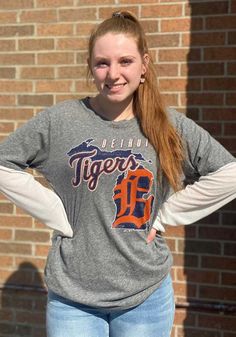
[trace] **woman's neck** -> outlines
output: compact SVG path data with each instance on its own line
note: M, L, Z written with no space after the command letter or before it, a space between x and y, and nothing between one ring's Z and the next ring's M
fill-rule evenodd
M133 100L131 99L124 102L109 102L111 101L104 100L104 98L99 95L96 96L91 98L90 98L89 102L91 106L96 112L98 114L102 117L108 120L118 121L131 119L134 117L133 108Z

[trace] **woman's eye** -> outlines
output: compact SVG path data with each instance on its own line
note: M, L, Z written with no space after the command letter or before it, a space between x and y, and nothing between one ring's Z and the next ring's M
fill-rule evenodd
M133 61L130 59L123 59L122 61L121 59L121 64L124 65L128 65L132 63Z
M104 68L108 66L109 65L105 62L101 61L102 62L98 62L96 65L96 68Z

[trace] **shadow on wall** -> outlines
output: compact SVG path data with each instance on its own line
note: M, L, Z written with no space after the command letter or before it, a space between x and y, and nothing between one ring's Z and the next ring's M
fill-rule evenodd
M186 103L188 115L207 130L235 156L236 150L236 61L236 1L225 1L189 0L189 9L191 17L191 26L190 49L188 56L188 66L187 71L188 81ZM187 311L183 332L177 336L194 337L231 337L236 336L236 275L235 271L236 263L236 204L235 200L229 204L185 231L185 241L183 249L185 255L184 270L178 275L187 281L187 299L178 300L185 302L183 306ZM183 74L186 69L182 68Z
M43 281L41 276L36 267L32 264L28 262L20 263L19 269L12 274L6 282L1 290L0 321L0 337L8 336L21 337L19 336L30 337L42 337L46 336L45 329L46 292L43 286Z

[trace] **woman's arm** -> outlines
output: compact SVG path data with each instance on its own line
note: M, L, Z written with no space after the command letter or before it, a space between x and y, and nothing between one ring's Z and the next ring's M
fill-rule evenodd
M150 233L147 240L149 243L155 236L156 230L165 231L164 226L166 224L174 226L177 225L185 225L193 223L215 211L229 202L236 197L236 161L225 165L216 171L205 176L201 176L199 180L191 185L187 185L185 189L175 193L167 199L167 201L163 204L153 225L153 229Z
M32 175L26 172L16 170L0 166L0 190L8 199L31 215L35 217L51 228L58 231L64 235L69 237L73 237L73 232L68 220L64 207L61 200L56 193L37 182Z

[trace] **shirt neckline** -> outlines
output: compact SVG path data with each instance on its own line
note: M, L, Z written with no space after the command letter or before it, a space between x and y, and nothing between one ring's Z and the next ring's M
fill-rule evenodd
M132 127L135 125L137 125L137 121L136 117L130 118L132 119L126 120L116 121L108 120L104 118L100 115L95 112L92 108L89 102L90 97L88 96L80 100L81 103L86 111L90 113L88 114L95 120L99 123L105 126L105 125L112 128L123 128Z

